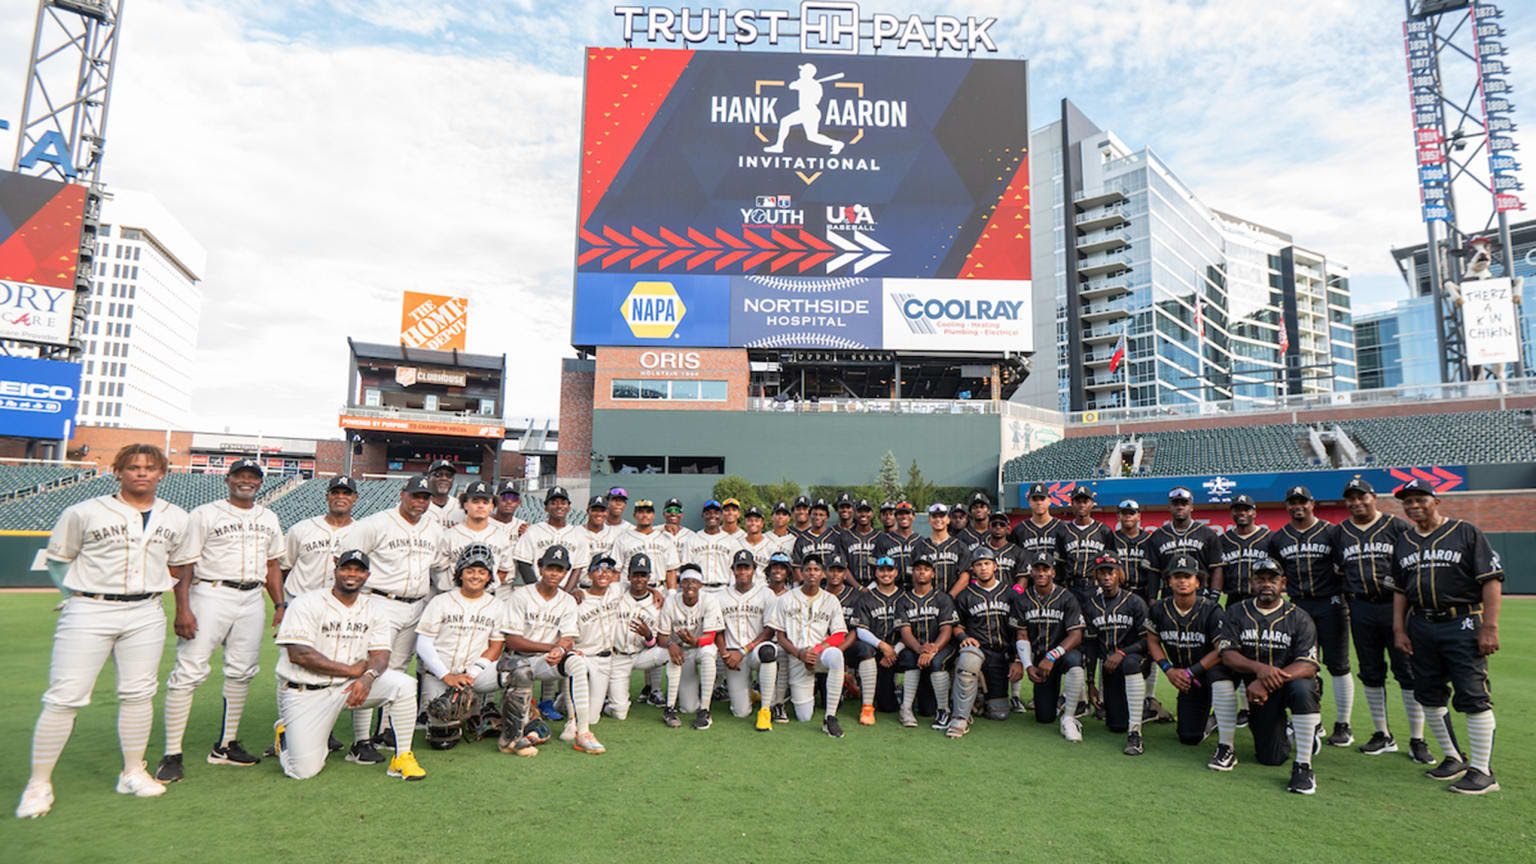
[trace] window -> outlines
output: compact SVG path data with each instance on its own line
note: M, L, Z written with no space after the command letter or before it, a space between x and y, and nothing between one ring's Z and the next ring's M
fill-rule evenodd
M616 400L718 401L726 401L728 392L727 382L723 380L667 379L613 379L610 396Z
M131 270L130 278L137 280L138 276L138 270L137 266L133 266ZM136 253L139 250L135 250Z
M91 391L91 380L84 380L82 387L81 395L90 395Z
M676 456L668 458L668 473L675 474L724 474L724 461L722 457L683 457Z
M654 474L665 473L665 457L653 456L614 456L609 458L611 474Z

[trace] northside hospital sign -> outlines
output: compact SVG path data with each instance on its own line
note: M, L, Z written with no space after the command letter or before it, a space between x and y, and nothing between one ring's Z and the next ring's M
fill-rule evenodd
M926 21L918 15L901 16L877 11L861 18L860 4L853 2L816 2L805 0L796 11L712 8L695 9L654 6L614 6L614 15L621 20L623 40L628 44L638 37L649 42L697 44L713 40L720 45L752 46L762 39L776 46L784 36L798 35L800 50L805 53L858 54L864 41L877 51L881 48L997 52L988 31L997 19L938 15ZM786 25L796 25L798 34L785 33ZM868 34L861 32L861 22L868 24Z

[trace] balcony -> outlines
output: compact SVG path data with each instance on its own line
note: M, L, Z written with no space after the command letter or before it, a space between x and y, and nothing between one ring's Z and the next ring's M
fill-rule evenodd
M866 399L824 398L817 400L779 400L771 398L753 397L748 401L748 410L787 413L907 414L943 415L950 414L998 414L1003 412L1003 402L983 399L958 400L910 399Z
M469 412L437 411L407 408L343 405L340 410L340 427L353 430L492 439L504 439L506 431L502 417Z
M1074 195L1074 203L1079 211L1086 211L1103 206L1120 203L1128 199L1120 190L1082 191Z
M1080 315L1082 321L1089 324L1099 324L1118 321L1129 316L1132 308L1130 303L1123 301L1098 304L1090 304L1081 308Z
M1128 209L1123 203L1095 208L1086 212L1077 214L1074 219L1074 224L1080 233L1084 233L1129 224Z
M1084 365L1090 367L1108 367L1112 361L1114 354L1113 346L1110 346L1107 350L1085 353L1084 358Z
M1079 284L1078 291L1078 297L1083 300L1110 300L1130 292L1130 288L1123 280L1112 278L1091 279Z
M1085 388L1090 391L1097 391L1119 390L1124 388L1125 384L1123 377L1116 376L1111 378L1085 378Z
M1077 272L1080 277L1088 278L1127 271L1131 269L1127 255L1122 251L1089 255L1080 259L1077 263Z
M1080 255L1090 255L1094 253L1116 250L1129 246L1131 238L1128 232L1122 232L1100 231L1077 239L1076 250Z
M1085 345L1111 343L1117 342L1124 331L1119 327L1102 327L1100 328L1093 328L1083 331L1082 340Z

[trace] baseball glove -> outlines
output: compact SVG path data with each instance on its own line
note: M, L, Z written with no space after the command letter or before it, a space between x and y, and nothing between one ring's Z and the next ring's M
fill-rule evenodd
M480 709L480 697L471 687L460 688L450 689L430 701L427 706L427 713L430 722L436 724L457 723L477 715Z

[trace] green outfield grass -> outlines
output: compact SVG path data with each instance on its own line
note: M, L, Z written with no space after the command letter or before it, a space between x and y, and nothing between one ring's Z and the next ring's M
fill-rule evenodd
M139 800L113 794L118 763L112 671L105 671L54 776L57 803L48 817L22 823L9 815L27 778L30 737L47 676L56 594L0 594L7 672L0 680L0 740L7 742L0 768L0 857L7 861L500 861L598 861L630 856L669 861L975 861L996 859L1141 861L1528 860L1536 829L1536 743L1530 716L1536 705L1536 601L1514 598L1505 603L1501 650L1492 663L1499 724L1494 768L1504 791L1476 799L1450 794L1401 753L1374 758L1326 746L1316 762L1320 793L1310 799L1284 793L1289 768L1257 766L1246 729L1238 732L1239 767L1226 775L1204 769L1213 746L1183 747L1170 725L1148 725L1144 757L1121 756L1123 739L1088 721L1083 745L1068 746L1054 729L1018 715L1003 723L982 721L961 741L949 741L926 727L904 730L887 714L871 729L858 727L856 706L841 710L847 738L833 742L814 723L781 725L759 734L720 707L712 730L664 729L656 709L638 707L624 724L606 719L595 728L609 754L589 757L551 742L532 760L499 754L490 740L443 753L416 748L428 778L411 784L385 777L384 766L352 766L334 754L322 775L307 782L288 781L273 760L245 769L204 764L221 705L217 675L198 692L187 737L187 779L159 799ZM243 738L253 751L268 744L275 711L269 647L243 723ZM1358 687L1353 723L1362 740L1372 727ZM1394 684L1389 699L1399 743L1408 738ZM152 771L162 744L158 701L149 759ZM1325 722L1333 720L1330 696L1324 702ZM1158 695L1171 702L1171 689L1164 681Z

